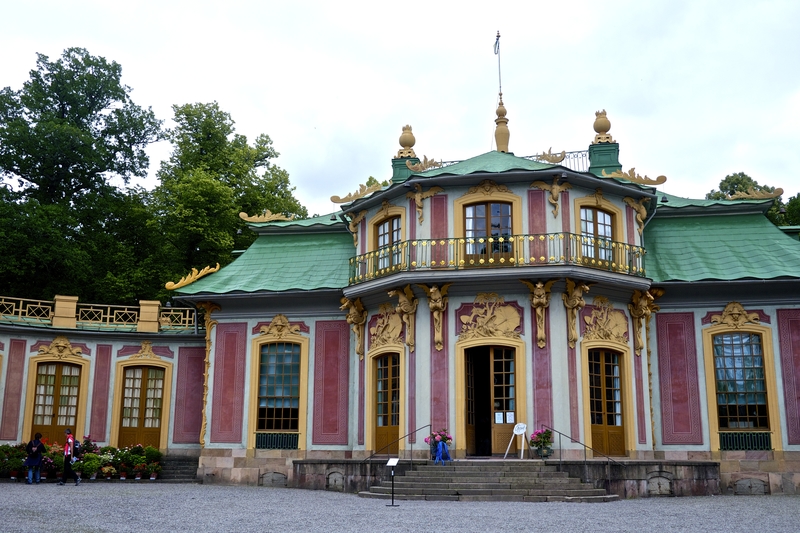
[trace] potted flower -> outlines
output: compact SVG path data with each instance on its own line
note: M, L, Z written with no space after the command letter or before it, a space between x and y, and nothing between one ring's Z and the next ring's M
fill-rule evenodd
M46 479L51 473L55 472L56 467L52 457L47 454L43 454L42 459L40 466L40 473L41 479Z
M127 479L127 475L128 473L129 467L123 463L121 463L118 468L119 478L120 480L124 480Z
M100 470L103 475L108 480L110 480L112 476L116 474L117 472L115 468L111 465L105 465L107 466L103 466Z
M549 429L540 429L532 432L530 439L530 446L535 448L536 452L540 457L545 458L552 454L552 431Z
M101 464L98 454L88 452L90 453L85 454L82 460L83 466L83 473L89 477L89 479L96 479L97 472L100 470Z
M147 469L147 464L143 462L139 462L139 463L134 465L133 469L135 474L135 479L140 480L144 474L148 474Z
M440 442L444 442L445 446L449 446L452 442L452 436L447 432L449 431L445 428L431 433L429 436L425 437L424 442L430 446L430 450L432 459L435 458L437 452L438 446Z
M23 464L24 460L19 457L11 457L6 460L6 468L10 475L11 480L16 480L20 474L24 469Z
M146 465L150 480L155 480L158 474L162 469L161 465L157 462L151 462Z

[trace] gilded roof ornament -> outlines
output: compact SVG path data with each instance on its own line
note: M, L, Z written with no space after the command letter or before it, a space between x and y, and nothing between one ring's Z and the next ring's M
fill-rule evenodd
M415 142L415 138L412 132L412 128L409 124L402 128L402 133L399 139L399 141L401 148L394 159L403 158L416 158L416 155L413 149Z
M735 329L739 329L748 323L755 324L760 324L760 318L757 312L749 313L745 310L741 303L737 302L729 302L721 315L711 315L711 323L714 325L726 325Z
M737 192L727 198L731 200L748 199L769 199L776 198L782 195L785 191L781 188L776 188L772 193L764 190L758 191L751 187L745 192Z
M407 198L412 198L415 200L416 212L417 210L419 224L422 224L423 220L423 205L424 199L431 197L439 193L444 191L444 189L437 186L431 187L428 191L424 192L422 190L422 186L418 183L414 185L415 191L406 194Z
M610 131L611 125L609 120L606 115L606 111L604 110L595 112L596 118L593 125L596 135L592 144L607 143L614 143L612 136L608 132Z
M269 209L265 209L262 214L250 216L244 212L239 212L239 217L246 222L256 223L260 223L278 221L290 221L294 219L295 215L288 216L288 217L280 213L273 214Z
M432 168L438 168L442 166L442 162L440 161L438 162L432 159L428 160L427 156L423 156L423 160L415 164L408 160L406 161L406 165L408 169L414 172L423 172Z
M181 278L178 283L168 282L164 285L167 290L174 290L188 285L206 275L216 272L220 269L220 265L218 262L215 268L208 266L199 271L195 268L193 268L191 273Z
M350 193L343 198L336 195L331 196L330 200L334 203L340 204L343 203L349 203L355 200L363 197L382 188L382 186L379 182L368 187L367 185L363 184L360 185L358 190L352 193Z
M502 99L502 91L499 94L499 103L496 111L497 117L495 120L496 126L495 135L495 139L498 152L508 153L509 149L510 130L507 126L508 120L506 117L507 112Z
M560 153L552 154L552 147L548 149L547 153L544 152L540 154L533 156L534 159L550 163L555 164L562 162L565 158L567 152L563 151L559 154Z
M647 210L644 206L644 202L649 202L651 198L645 197L640 198L638 202L631 197L624 197L622 201L632 208L636 213L636 219L638 227L638 233L642 236L645 221L647 214Z
M562 191L572 188L571 184L565 181L561 184L558 184L559 177L555 177L551 186L543 181L536 181L531 184L531 187L535 187L549 192L548 201L554 206L554 210L552 212L555 219L557 217L559 210L559 196Z
M58 359L63 359L71 356L74 357L82 357L82 352L81 348L73 348L69 340L64 336L57 336L48 347L40 347L38 354L39 356L45 355L54 357Z
M476 186L469 189L464 195L465 196L478 193L481 193L486 196L490 196L496 192L501 193L510 192L507 186L503 185L499 185L495 182L487 179L482 181Z
M665 183L667 180L666 176L662 175L659 176L655 179L651 179L646 175L643 177L635 172L635 168L631 168L628 172L624 172L617 170L611 173L606 173L604 168L601 172L603 177L610 178L620 178L635 183L646 185L659 185Z

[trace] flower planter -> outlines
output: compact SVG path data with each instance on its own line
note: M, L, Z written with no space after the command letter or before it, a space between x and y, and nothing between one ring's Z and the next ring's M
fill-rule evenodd
M156 473L152 473L149 478L152 482L152 480L156 480L157 476L157 474Z
M139 473L136 474L134 479L136 480L140 480L142 479L142 475Z
M10 479L12 480L16 480L18 475L18 471L15 470L10 472Z
M92 473L89 478L91 480L96 480L97 474L98 473Z
M552 448L550 447L538 447L534 448L536 453L540 458L545 459L552 455Z
M127 473L125 472L121 472L119 475L119 479L122 480L126 480L127 478Z

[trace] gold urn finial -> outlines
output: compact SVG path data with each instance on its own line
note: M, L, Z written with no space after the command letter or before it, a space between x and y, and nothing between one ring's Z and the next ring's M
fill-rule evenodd
M409 125L405 125L402 129L402 133L398 140L401 147L395 158L416 158L416 155L413 149L416 141L412 131L412 127Z
M503 104L502 95L502 91L499 94L499 103L496 112L498 118L495 121L496 125L495 136L497 151L499 152L508 153L508 149L510 134L509 130L507 126L508 120L506 117L507 111Z
M596 118L593 125L596 135L592 144L607 143L614 143L612 136L607 132L610 131L611 125L609 120L606 115L606 110L595 112Z

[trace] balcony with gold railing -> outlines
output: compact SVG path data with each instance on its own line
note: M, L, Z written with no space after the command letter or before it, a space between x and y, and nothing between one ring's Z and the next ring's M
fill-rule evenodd
M562 232L547 234L468 238L424 239L405 241L351 258L350 263L349 284L352 285L402 272L545 266L571 265L645 278L644 256L646 252L644 248L620 242L583 235Z

